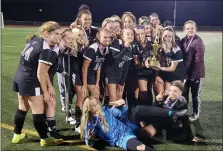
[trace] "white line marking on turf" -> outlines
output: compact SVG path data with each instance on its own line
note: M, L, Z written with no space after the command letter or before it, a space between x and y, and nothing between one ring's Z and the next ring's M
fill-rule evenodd
M26 46L24 45L3 45L2 48L8 48L9 46L9 48L13 47L17 47Z

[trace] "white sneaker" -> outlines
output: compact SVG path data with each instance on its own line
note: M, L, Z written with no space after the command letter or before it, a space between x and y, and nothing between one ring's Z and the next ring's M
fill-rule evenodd
M193 115L189 117L189 119L191 122L196 121L199 117L199 115L194 113Z
M64 107L62 107L62 112L66 112L66 108Z
M79 127L75 128L75 131L79 133L81 133L80 129L80 125Z
M67 122L72 125L75 125L76 124L76 120L71 116L70 117L66 117L66 122Z

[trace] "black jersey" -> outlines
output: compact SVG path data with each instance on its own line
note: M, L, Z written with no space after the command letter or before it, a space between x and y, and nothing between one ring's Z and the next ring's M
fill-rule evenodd
M101 66L105 60L105 58L109 51L108 52L108 47L107 47L102 51L99 50L99 48L98 43L93 43L93 44L89 46L89 47L85 52L83 55L83 59L86 60L90 60L91 62L88 68L88 77L94 75L96 72Z
M92 44L96 37L96 35L98 31L96 27L92 26L87 30L85 30L89 43Z
M147 58L152 57L152 48L151 41L146 40L146 44L144 48L139 44L136 45L136 54L134 55L137 55L139 59L140 64L144 63L145 62ZM138 80L140 77L140 80L142 76L146 78L151 78L151 77L153 74L153 69L144 67L142 68L137 70Z
M152 49L151 42L147 40L146 41L146 46L144 48L139 44L136 45L137 51L136 50L136 55L138 55L140 62L141 63L145 61L148 57L152 57Z
M117 39L112 42L112 43L109 47L109 53L107 57L105 72L107 76L105 77L108 77L108 75L113 75L120 78L121 83L124 84L127 74L130 63L132 59L132 47L124 47L124 45L122 42L122 40Z
M85 49L83 48L77 51L77 56L73 56L72 54L71 58L71 68L73 73L81 75L82 70L83 56Z
M44 39L37 36L33 36L32 38L28 40L26 45L23 51L22 50L20 61L15 78L15 82L16 81L22 80L31 82L34 81L38 82L37 73L38 63L44 63L50 66L51 66L49 70L49 75L51 79L51 81L53 77L56 72L57 68L57 56L59 52L59 48L56 46L52 48L48 45L48 44Z
M171 66L171 62L174 61L178 61L178 64L175 70L175 71L172 72L172 76L176 78L183 79L185 79L187 77L185 64L184 65L183 59L182 52L179 46L177 46L172 48L168 51L164 51L164 49L160 48L158 52L159 59L160 61L161 67L169 67Z

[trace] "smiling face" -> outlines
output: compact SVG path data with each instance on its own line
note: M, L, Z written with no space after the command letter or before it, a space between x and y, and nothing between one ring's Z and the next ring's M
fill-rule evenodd
M157 27L159 25L159 21L158 17L154 16L152 16L150 17L151 23L154 27Z
M124 42L127 42L132 43L134 40L134 33L132 29L128 28L124 29L123 28L122 34L122 38Z
M102 30L104 31L99 32L99 40L100 44L104 47L107 47L111 42L111 32L107 30Z
M61 29L57 29L53 31L48 33L47 36L48 34L47 38L50 42L51 46L53 46L57 44L59 45L61 41L61 37L60 32L61 34Z
M92 23L92 16L89 14L82 14L80 20L81 24L84 29L89 29Z
M132 18L128 15L124 18L123 27L126 28L133 28L134 26L134 22Z
M64 45L65 48L72 48L73 47L74 35L72 32L73 31L66 31L68 32L64 33L64 35L62 39L62 41Z
M171 100L175 100L179 99L182 94L182 91L176 86L172 86L174 85L170 86L169 91L169 96Z
M120 36L121 32L121 26L120 22L115 22L114 25L115 25L114 32L116 35Z
M186 35L186 36L191 37L193 37L196 33L196 25L192 23L187 23L187 25L186 23L184 27L184 31Z
M144 29L136 29L134 30L136 35L134 36L136 36L136 40L139 42L144 43L145 41L146 36L145 31Z
M152 36L152 25L147 25L146 24L145 29L146 36Z
M84 30L76 29L74 31L73 29L74 37L74 38L78 44L83 45L86 40L86 35Z
M101 107L99 101L98 101L95 99L94 99L90 101L89 106L89 112L93 115L98 115L100 113Z
M103 28L105 28L111 32L114 32L115 26L115 24L111 22L109 23L107 23L105 27Z
M168 44L172 44L173 40L173 32L168 30L164 30L163 34L162 35L162 40L163 44L168 45Z

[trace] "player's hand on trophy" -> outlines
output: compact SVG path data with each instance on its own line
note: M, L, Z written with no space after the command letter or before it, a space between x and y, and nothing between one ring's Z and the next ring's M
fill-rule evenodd
M150 58L147 58L144 63L144 66L147 68L151 67L150 66L149 61L150 63L149 59L150 61Z

